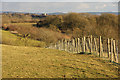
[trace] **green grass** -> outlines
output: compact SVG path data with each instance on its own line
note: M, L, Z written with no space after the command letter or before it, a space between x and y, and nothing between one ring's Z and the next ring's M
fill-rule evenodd
M9 45L22 46L30 46L41 47L45 47L45 42L41 42L36 40L29 39L29 38L25 40L24 38L16 36L17 35L10 33L12 32L2 30L2 43L5 44Z
M18 26L27 27L31 27L37 23L9 23L6 25L11 25Z
M70 53L63 51L56 50L50 49L41 48L37 47L30 47L16 46L6 45L2 45L2 77L5 78L65 78L63 77L68 78L117 78L118 76L118 65L116 64L111 63L100 58L93 56L95 55L80 54L76 54Z

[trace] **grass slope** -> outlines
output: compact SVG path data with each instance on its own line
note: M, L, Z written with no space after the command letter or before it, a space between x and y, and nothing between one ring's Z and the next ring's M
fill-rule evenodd
M27 39L25 40L24 38L16 36L15 34L12 34L8 31L6 31L2 30L2 43L5 44L9 45L22 46L31 46L40 47L44 47L45 46L45 42L37 41L38 40Z
M94 56L95 55L79 54L68 53L66 52L57 50L47 49L35 47L28 47L18 46L2 45L2 74L3 78L65 78L63 77L68 78L104 78L108 77L109 78L113 78L118 77L118 66L115 64L108 62L110 61L105 61L101 59Z

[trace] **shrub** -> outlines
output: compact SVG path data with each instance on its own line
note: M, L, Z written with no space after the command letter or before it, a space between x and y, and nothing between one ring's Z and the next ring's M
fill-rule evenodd
M50 43L55 42L63 38L63 34L62 34L59 32L54 31L50 29L43 28L31 27L27 27L23 26L25 27L20 26L15 29L17 30L19 34L25 35L26 34L30 34L30 38L35 40L42 41L47 42L45 43ZM23 37L22 35L21 37Z

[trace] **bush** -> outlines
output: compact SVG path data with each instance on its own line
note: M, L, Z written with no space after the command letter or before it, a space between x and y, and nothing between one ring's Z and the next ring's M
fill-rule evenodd
M57 41L63 38L63 34L62 34L59 32L54 31L50 29L43 28L31 27L24 27L20 26L15 29L17 30L19 34L25 35L26 34L30 34L30 38L35 40L47 42L46 43L58 42ZM22 35L21 37L23 37Z
M86 17L80 15L76 13L68 13L70 14L66 14L63 19L64 19L64 21L63 26L64 24L63 28L69 29L68 28L73 30L75 28L85 28L83 27L87 26L88 22L89 23ZM64 28L64 26L65 26L65 27Z
M118 19L117 15L107 13L103 13L100 17L97 18L97 24L101 27L102 26L106 26L106 25L115 27L118 26Z

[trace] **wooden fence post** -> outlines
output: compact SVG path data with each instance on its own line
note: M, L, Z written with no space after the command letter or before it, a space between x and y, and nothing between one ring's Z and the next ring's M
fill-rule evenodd
M75 41L76 40L72 39L72 53L74 53L75 47Z
M83 45L84 47L84 41L82 37L82 47L81 45L82 49L82 52L84 52Z
M82 40L82 52L85 52L85 37L83 37Z
M111 60L113 63L113 39L111 39Z
M70 52L70 40L68 40L67 43L67 51Z
M114 53L113 51L114 55L114 60L117 64L118 63L118 59L116 51L116 44L115 40L113 40L114 46Z
M117 61L115 62L120 63L118 62L119 60L118 55L119 57L118 52L118 45L116 49L117 57Z
M59 49L62 50L61 47L62 49L61 39L59 42Z
M78 44L76 45L78 45L77 49L77 53L80 53L80 39L78 37L77 41L78 39Z
M110 57L110 42L109 37L107 41L107 47L108 57L110 60L111 55Z
M60 43L60 39L58 42L58 48L60 51L61 46Z
M67 51L67 40L65 38L64 43L64 50Z
M96 38L94 38L94 50L98 56L98 52L97 45Z
M79 48L80 52L84 51L82 49L82 38L80 38L80 41L79 46L80 44Z
M95 53L95 38L93 38L93 53Z
M116 56L115 45L115 40L113 40L113 59L114 63L116 60Z
M88 46L90 53L91 51L91 45L90 36L88 39Z
M62 39L61 42L61 50L64 50L64 39Z
M78 44L77 38L75 38L75 51L77 54L77 50Z
M72 52L72 38L69 42L69 52Z
M86 40L84 35L83 42L83 52L86 52L85 49L86 51L85 46L86 41L84 40Z
M102 44L101 35L99 38L99 57L101 57L103 53L103 50L102 52L103 48L102 50Z
M86 50L86 52L89 53L89 50L87 40L85 44Z
M92 34L90 37L91 42L90 47L90 51L92 54Z

